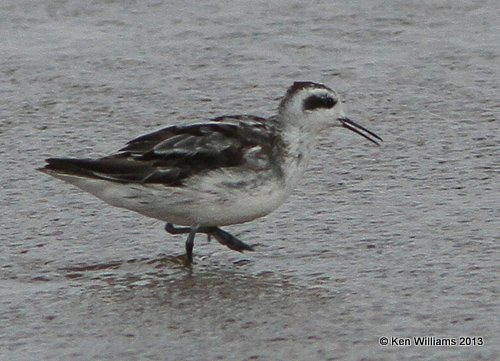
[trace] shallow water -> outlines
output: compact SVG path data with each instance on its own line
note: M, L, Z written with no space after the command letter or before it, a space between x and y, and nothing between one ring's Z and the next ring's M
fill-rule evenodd
M53 1L49 2L5 1L0 4L0 132L2 223L0 230L0 358L7 360L154 360L402 360L499 359L499 325L500 143L498 128L500 56L499 5L494 1L408 3L365 0L333 5L328 2L221 2L192 6L182 2ZM345 100L348 115L385 139L378 149L349 131L323 135L310 168L297 190L283 207L261 220L226 228L244 241L261 244L256 252L240 254L198 237L195 246L196 264L189 270L171 259L183 251L184 237L164 234L162 223L102 204L99 200L35 170L47 156L100 156L115 150L132 137L169 124L231 113L273 114L278 99L294 80L320 81L337 89ZM380 336L484 337L483 347L402 347L378 345Z

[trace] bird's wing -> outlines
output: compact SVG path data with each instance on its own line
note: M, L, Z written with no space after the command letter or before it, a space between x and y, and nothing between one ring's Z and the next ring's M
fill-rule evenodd
M174 186L182 186L185 179L190 176L221 168L239 167L249 169L264 169L272 167L273 150L278 140L271 123L266 122L266 119L247 115L238 115L215 118L208 122L181 126L171 126L152 133L141 136L132 140L115 154L95 160L83 159L64 159L56 158L48 159L44 170L74 174L87 177L104 179L119 182L153 183Z

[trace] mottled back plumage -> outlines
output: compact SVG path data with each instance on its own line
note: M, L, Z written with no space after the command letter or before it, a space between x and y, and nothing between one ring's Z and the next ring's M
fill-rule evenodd
M280 156L283 146L279 136L275 129L275 121L255 116L245 115L234 115L214 118L208 122L188 125L171 126L139 137L129 141L127 145L114 154L96 160L86 159L56 158L48 159L46 169L64 171L72 174L121 182L134 182L146 184L162 184L168 186L181 186L186 178L216 169L238 167L255 170L270 168L276 163L273 159Z

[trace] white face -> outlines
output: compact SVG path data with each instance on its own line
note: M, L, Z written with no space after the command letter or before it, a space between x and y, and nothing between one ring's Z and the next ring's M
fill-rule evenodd
M342 104L335 91L321 84L309 82L295 82L288 90L284 98L280 103L279 114L285 118L287 123L298 128L303 132L317 133L330 127L343 127L355 132L378 145L378 141L382 140L379 136L347 118L342 108Z
M290 96L284 99L280 107L280 111L282 115L286 116L288 122L306 131L317 132L333 126L341 126L340 118L345 118L341 102L334 91L325 87L306 87L291 94L286 94Z

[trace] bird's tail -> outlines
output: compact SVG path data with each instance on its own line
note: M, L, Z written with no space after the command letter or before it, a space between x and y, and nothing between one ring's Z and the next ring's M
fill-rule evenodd
M93 170L95 170L95 165L93 160L84 159L62 158L50 158L46 160L47 164L43 167L37 169L40 171L50 174L64 174L80 176L93 176Z

